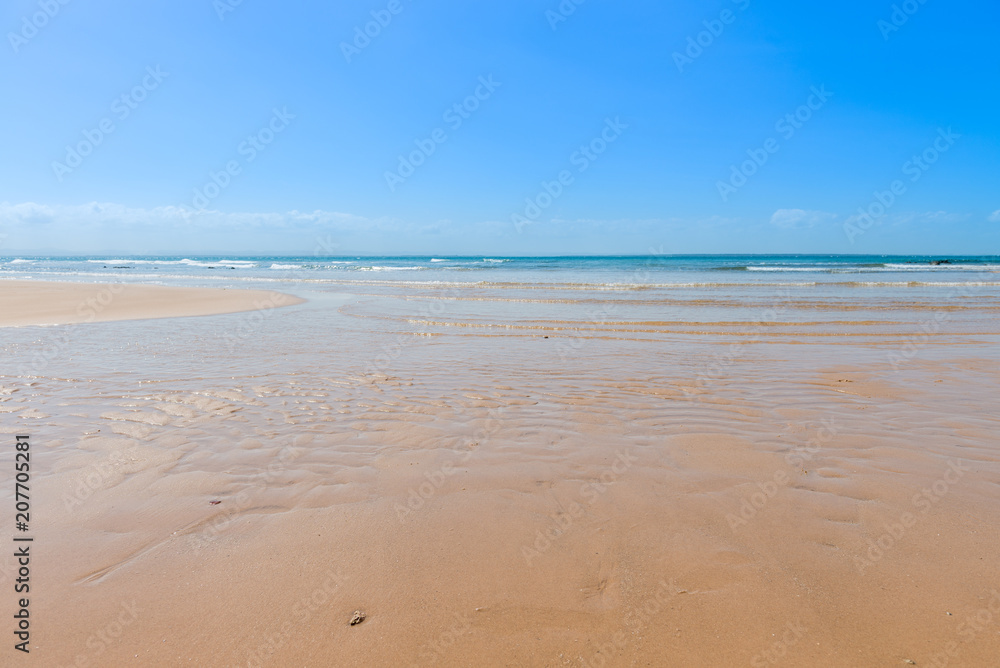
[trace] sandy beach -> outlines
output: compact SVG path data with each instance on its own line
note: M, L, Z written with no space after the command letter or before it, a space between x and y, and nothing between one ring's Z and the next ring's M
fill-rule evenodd
M0 327L40 325L58 325L143 319L209 315L268 309L301 303L300 299L274 292L255 290L237 290L150 285L65 283L42 281L5 280L0 283Z
M838 287L840 300L819 299L808 287L696 288L693 293L570 286L409 286L348 282L279 288L294 294L127 286L87 326L4 328L0 399L3 439L29 433L33 451L33 646L24 666L989 666L1000 656L1000 457L996 403L999 300L994 287L966 295ZM4 326L82 322L79 310L96 286L5 282L0 288ZM0 453L3 503L12 503L13 447ZM15 559L7 549L0 568L5 589L16 576ZM252 309L278 297L295 308ZM0 602L6 620L14 613L9 595Z

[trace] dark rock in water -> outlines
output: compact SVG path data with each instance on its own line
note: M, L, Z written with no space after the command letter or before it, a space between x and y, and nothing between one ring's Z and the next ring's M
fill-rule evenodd
M129 266L114 266L111 268L118 269L130 269L133 267Z
M948 264L952 264L951 260L945 259L943 260L935 260L931 262L931 264L937 266L937 265Z

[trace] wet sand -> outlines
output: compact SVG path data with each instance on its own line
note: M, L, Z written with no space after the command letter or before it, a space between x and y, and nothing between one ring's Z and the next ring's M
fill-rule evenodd
M455 292L343 285L296 291L309 302L290 308L196 319L96 323L62 338L61 328L5 329L3 353L11 367L0 380L1 439L31 433L34 462L33 650L25 665L260 666L990 666L1000 654L1000 455L995 397L1000 378L996 295L923 301L847 293L840 304L819 304L803 290L762 299L704 292L697 304L644 304L656 317L628 312L636 294L532 292L550 304L534 312L526 295L471 287ZM13 456L7 447L0 456L3 503L11 503ZM0 576L10 585L14 559L0 557ZM935 331L922 325L943 311L950 314ZM10 621L14 597L5 596L0 611ZM54 341L60 353L37 359Z
M127 284L94 284L9 280L0 281L0 327L44 325L58 325L142 319L213 315L274 308L302 303L300 299L276 292L256 290L239 290Z

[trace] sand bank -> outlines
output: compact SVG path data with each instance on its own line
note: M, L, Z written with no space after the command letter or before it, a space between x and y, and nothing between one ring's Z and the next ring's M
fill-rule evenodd
M56 325L98 322L222 314L274 308L302 303L302 299L273 291L199 288L130 284L90 284L15 280L0 282L0 327L39 325Z

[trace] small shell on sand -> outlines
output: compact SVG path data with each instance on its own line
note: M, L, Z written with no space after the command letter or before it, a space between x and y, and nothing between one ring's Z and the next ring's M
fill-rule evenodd
M351 620L350 623L351 626L357 625L365 621L366 617L365 613L361 611L355 611Z

